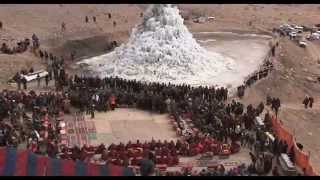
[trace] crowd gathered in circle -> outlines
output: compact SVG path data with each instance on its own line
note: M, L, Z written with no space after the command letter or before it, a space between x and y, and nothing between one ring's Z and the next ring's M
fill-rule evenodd
M59 57L40 49L39 39L35 35L32 37L33 47L37 48L37 53L41 59L46 61L48 75L44 76L46 86L54 80L55 90L37 93L33 90L28 91L27 81L24 75L35 72L33 69L19 71L14 78L17 84L17 91L5 90L0 91L0 146L15 147L24 146L35 153L53 158L77 160L102 164L110 163L126 167L139 166L141 175L149 175L153 173L155 165L164 164L171 166L178 166L180 157L188 157L210 152L214 155L225 155L223 150L227 150L227 155L238 152L242 148L250 148L251 165L240 165L227 171L222 164L211 171L205 170L193 173L186 168L181 172L167 172L163 174L168 176L179 175L198 175L203 176L267 174L272 170L272 175L279 175L277 168L272 169L272 158L288 152L293 162L294 160L292 152L284 141L280 141L277 136L273 142L264 134L264 130L272 131L271 116L268 111L264 117L265 129L259 129L256 125L256 117L263 115L266 106L270 105L277 115L281 105L280 98L266 97L266 103L262 102L256 107L250 104L246 107L243 103L233 100L228 103L228 88L219 87L192 87L188 85L181 85L139 82L134 80L127 80L116 77L83 77L67 74L65 70L65 57ZM96 147L84 145L83 147L68 147L61 144L60 131L64 113L70 113L69 103L76 109L78 114L87 113L94 119L96 112L102 111L107 112L123 106L135 108L162 114L167 113L171 115L173 127L182 138L176 142L155 140L144 142L139 141L106 145L102 144ZM238 96L242 98L245 89L258 80L267 76L273 66L269 61L264 64L266 68L260 71L238 88ZM8 54L26 52L31 42L27 39L11 49L4 43L1 48L2 52ZM303 103L312 107L313 99L308 98ZM74 61L76 52L71 52L68 60ZM41 77L37 76L38 88L41 84ZM264 152L271 152L273 156L268 156ZM85 22L89 24L89 19L86 15ZM112 46L117 46L116 42L112 42ZM100 155L97 161L94 155ZM95 15L92 20L96 22ZM107 17L111 18L110 12Z

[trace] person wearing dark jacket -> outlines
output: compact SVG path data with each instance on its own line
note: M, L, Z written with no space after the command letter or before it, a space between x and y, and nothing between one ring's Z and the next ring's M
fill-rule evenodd
M48 73L45 77L46 88L47 87L48 87L49 82L50 78L49 80L49 75Z
M23 77L22 80L22 82L24 90L28 89L27 88L27 81L25 77Z
M144 152L144 156L142 160L140 160L139 165L140 163L140 167L141 175L144 176L150 176L154 171L154 166L155 168L154 162L150 159L150 155L149 152Z
M37 84L39 88L40 86L41 79L39 74L37 74Z
M310 96L309 99L309 107L312 108L313 106L314 101L313 97Z
M310 101L308 96L306 96L304 100L303 99L303 103L306 110L308 107L309 101Z
M87 15L85 18L85 22L88 23L89 21L89 19Z

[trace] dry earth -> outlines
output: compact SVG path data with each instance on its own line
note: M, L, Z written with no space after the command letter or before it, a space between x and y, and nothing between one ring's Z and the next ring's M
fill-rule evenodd
M4 29L0 31L0 43L6 42L12 44L25 38L30 38L34 32L40 37L41 47L59 55L69 56L69 50L76 50L78 59L89 56L105 53L105 44L112 39L123 43L128 38L131 28L141 20L139 15L147 5L94 5L0 5L0 20L4 25ZM320 94L319 88L319 82L311 82L310 78L314 79L319 76L320 43L309 43L308 49L303 49L287 39L280 39L280 49L277 53L276 69L268 78L257 83L246 92L243 102L256 104L264 100L267 94L280 98L282 102L280 117L286 127L295 133L298 142L304 144L306 150L311 152L311 160L317 171L320 172L320 141L316 138L320 135L319 126L319 107L318 103ZM194 23L190 20L185 23L192 32L209 31L226 31L250 33L268 33L272 28L284 23L292 23L304 25L312 25L320 22L319 10L320 5L295 5L262 5L233 5L229 4L221 5L202 5L191 4L187 5L179 5L184 16L201 15L215 16L216 20L210 23L198 24ZM30 52L14 55L0 54L0 88L9 88L5 81L21 68L28 68L33 66L36 70L43 67L42 62ZM315 99L315 109L305 110L301 103L306 94L312 95ZM60 28L62 21L66 23L66 32L62 33ZM91 20L87 25L83 20L87 14ZM92 23L92 16L97 16L97 24ZM112 19L107 18L107 12L112 12ZM117 27L111 26L115 19ZM251 20L252 25L248 26Z

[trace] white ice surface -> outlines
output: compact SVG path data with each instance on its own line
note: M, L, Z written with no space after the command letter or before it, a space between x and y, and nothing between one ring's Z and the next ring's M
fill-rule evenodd
M209 52L198 44L186 27L183 23L183 18L180 16L179 11L175 6L167 5L152 5L145 14L143 23L134 28L127 43L120 46L110 53L84 60L80 62L88 65L87 68L92 75L99 75L100 77L113 76L117 76L126 79L135 79L140 81L179 84L189 84L193 86L206 85L211 86L215 85L222 86L235 87L243 83L243 79L235 80L238 79L237 74L241 73L237 66L234 59L229 56L222 55L213 51Z

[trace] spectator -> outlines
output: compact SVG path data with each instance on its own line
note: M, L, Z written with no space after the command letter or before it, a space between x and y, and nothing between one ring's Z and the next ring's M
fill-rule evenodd
M88 23L89 21L89 20L88 16L85 16L85 22Z
M313 107L314 99L314 98L310 96L309 99L309 107L312 108Z
M48 73L45 77L46 88L47 86L48 88L49 80L50 82L49 75Z
M63 21L61 25L61 30L62 32L66 31L66 25Z
M40 87L40 83L41 79L39 73L37 75L37 81L38 89Z
M304 104L306 110L308 107L308 105L310 100L308 96L307 95L303 101L303 105Z
M150 176L154 171L154 163L150 160L149 153L150 152L145 152L142 160L140 160L140 171L142 176Z

